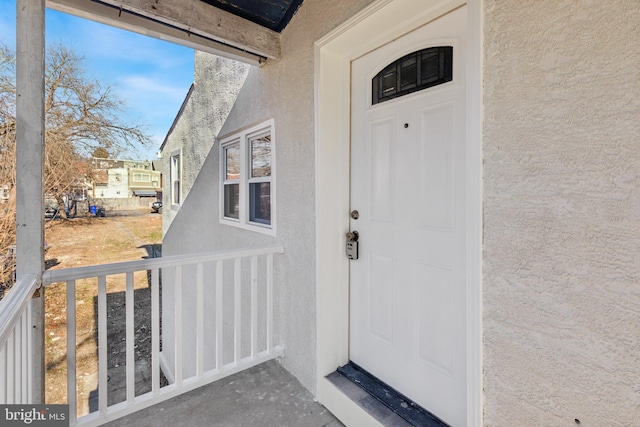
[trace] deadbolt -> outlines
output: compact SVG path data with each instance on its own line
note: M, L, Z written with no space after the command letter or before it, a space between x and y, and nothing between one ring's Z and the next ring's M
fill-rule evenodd
M353 210L352 212L351 210L350 216L352 219L357 220L359 218L359 214L358 210Z

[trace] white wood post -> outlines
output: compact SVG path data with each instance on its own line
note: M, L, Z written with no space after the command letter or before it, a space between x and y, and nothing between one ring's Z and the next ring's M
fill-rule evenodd
M43 181L44 159L44 107L45 33L45 0L16 0L16 84L17 88L16 165L16 257L17 263L16 270L17 280L26 275L33 274L40 278L44 267L44 220ZM32 370L32 397L33 403L44 403L44 289L41 288L37 297L32 299Z

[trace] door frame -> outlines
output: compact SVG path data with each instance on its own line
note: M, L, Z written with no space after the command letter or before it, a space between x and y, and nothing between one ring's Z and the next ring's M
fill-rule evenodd
M349 263L345 254L345 234L349 230L350 188L350 130L351 61L429 22L462 5L467 4L467 127L468 148L466 165L468 173L467 218L468 246L467 277L467 365L468 369L467 392L467 418L469 427L482 425L482 156L482 90L481 83L482 61L482 0L389 0L377 0L314 44L314 56L316 233L316 394L318 401L347 425L380 425L372 417L329 382L325 377L349 360Z

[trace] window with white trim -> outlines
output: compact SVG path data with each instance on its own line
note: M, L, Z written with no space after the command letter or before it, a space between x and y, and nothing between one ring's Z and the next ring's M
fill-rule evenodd
M133 181L136 182L150 182L150 174L136 173L134 173L133 176Z
M170 161L170 171L171 193L171 205L181 205L181 159L180 152L178 151L171 154Z
M223 148L224 166L224 178L223 186L224 188L223 213L224 218L239 220L240 196L240 145L239 141L235 141L228 144Z
M246 130L234 134L221 141L221 180L220 199L221 223L271 234L275 233L274 209L275 203L275 160L273 119Z

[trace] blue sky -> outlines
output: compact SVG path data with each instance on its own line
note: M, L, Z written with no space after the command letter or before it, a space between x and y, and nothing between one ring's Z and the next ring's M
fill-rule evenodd
M156 154L180 107L193 80L194 54L192 49L107 26L91 21L47 9L46 20L46 31L47 45L59 43L71 48L77 53L85 58L85 70L88 77L92 77L104 84L113 86L116 95L125 102L125 117L129 120L141 124L154 143L147 149L141 149L137 158L151 160L156 158ZM15 0L0 0L0 42L15 50Z

